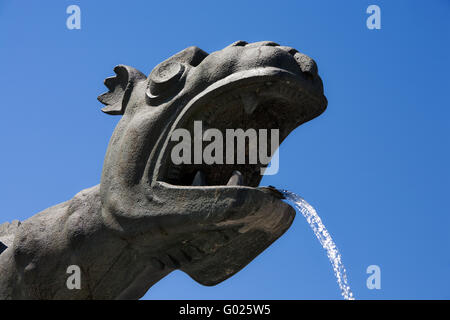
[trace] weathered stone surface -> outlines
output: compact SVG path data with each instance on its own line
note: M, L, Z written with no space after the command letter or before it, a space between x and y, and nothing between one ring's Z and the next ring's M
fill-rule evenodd
M7 249L0 254L0 299L138 299L155 283L175 269L180 269L203 285L215 285L239 271L287 230L293 221L295 211L283 201L275 188L258 187L261 177L258 165L173 165L169 157L172 144L169 138L174 129L181 127L192 130L193 120L202 120L209 126L223 130L227 128L279 128L281 141L295 128L321 114L327 104L315 61L293 49L268 41L249 44L240 40L222 50L209 54L196 47L187 48L158 65L148 78L132 67L118 66L114 69L116 76L106 79L105 84L110 91L98 97L106 114L123 115L112 136L107 151L100 185L81 191L73 199L45 210L19 224L0 226L0 240ZM81 268L81 289L69 290L66 285L67 267L75 264Z
M10 223L7 222L0 225L0 253L6 249L7 247L12 246L14 238L14 235L16 231L20 225L20 221L16 220L14 220Z

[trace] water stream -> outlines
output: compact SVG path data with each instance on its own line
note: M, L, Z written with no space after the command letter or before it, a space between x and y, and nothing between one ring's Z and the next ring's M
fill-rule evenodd
M320 243L325 250L330 261L342 295L347 300L354 300L354 297L347 280L346 270L343 264L341 256L338 249L326 227L325 227L315 209L300 196L287 190L281 190L287 200L293 202L296 208L300 211L307 221Z

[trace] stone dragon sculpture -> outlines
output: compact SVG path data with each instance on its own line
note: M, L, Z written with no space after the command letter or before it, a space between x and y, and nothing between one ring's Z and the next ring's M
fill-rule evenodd
M174 165L169 158L171 146L170 134L177 128L192 130L193 120L200 120L214 128L279 128L280 142L296 127L320 115L327 105L316 64L312 59L294 49L268 41L252 43L238 41L211 55L196 47L189 47L156 66L148 77L132 67L121 65L114 68L116 76L105 79L105 85L110 90L97 98L106 106L101 110L108 114L122 116L112 136L107 150L100 184L80 192L70 200L47 209L22 222L6 223L0 226L0 299L139 299L155 283L175 269L182 270L199 283L210 286L221 282L238 272L288 229L296 215L294 209L283 201L280 193L272 187L258 187L261 178L260 165ZM66 285L67 267L76 264L81 270L81 289L71 291Z

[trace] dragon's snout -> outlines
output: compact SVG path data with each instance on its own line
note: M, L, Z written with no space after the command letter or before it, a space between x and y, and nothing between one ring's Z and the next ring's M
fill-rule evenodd
M316 78L318 75L318 69L316 64L314 60L306 55L291 47L287 46L282 46L277 43L270 41L263 41L251 43L250 44L244 41L237 41L233 43L228 47L240 47L251 48L270 47L274 47L275 49L279 49L287 52L294 57L300 67L301 71L309 74L312 78Z

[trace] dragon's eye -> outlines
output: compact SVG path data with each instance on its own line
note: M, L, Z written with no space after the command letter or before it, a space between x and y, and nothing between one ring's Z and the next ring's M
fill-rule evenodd
M164 62L155 67L151 73L148 79L148 84L146 94L148 99L151 104L158 104L174 95L182 88L182 84L180 80L182 78L185 68L183 64L176 62L171 61L167 62Z

